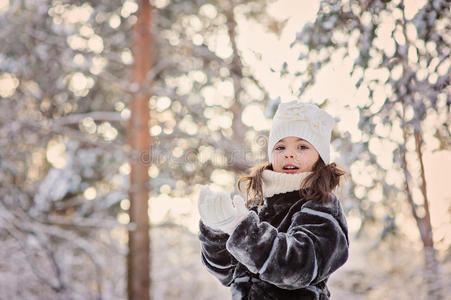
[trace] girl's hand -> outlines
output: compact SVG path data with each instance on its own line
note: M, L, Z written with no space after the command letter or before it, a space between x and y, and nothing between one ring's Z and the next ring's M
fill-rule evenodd
M213 229L220 230L229 234L231 234L235 228L240 222L247 215L248 211L245 206L245 201L241 196L237 195L232 200L228 192L216 192L212 191L206 186L201 186L198 201L198 207L201 218L204 224Z

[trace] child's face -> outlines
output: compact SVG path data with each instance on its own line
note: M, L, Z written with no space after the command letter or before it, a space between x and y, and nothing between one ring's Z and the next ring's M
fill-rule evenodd
M272 160L273 171L287 173L295 173L308 172L312 171L314 165L319 158L319 154L315 148L308 142L298 137L285 137L276 143L272 151Z

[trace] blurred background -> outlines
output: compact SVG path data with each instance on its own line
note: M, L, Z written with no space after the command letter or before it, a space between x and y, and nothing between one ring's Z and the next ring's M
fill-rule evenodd
M450 105L450 2L442 0L342 1L256 0L153 0L149 1L115 0L0 0L0 299L147 299L132 291L136 282L144 283L140 293L148 293L152 299L230 299L230 292L201 265L196 198L200 184L210 184L214 189L237 193L236 181L254 165L266 161L267 134L278 103L295 99L316 103L338 120L332 136L331 159L348 172L346 181L337 191L348 219L351 255L347 263L329 278L332 299L451 299L451 194L449 190L451 162Z

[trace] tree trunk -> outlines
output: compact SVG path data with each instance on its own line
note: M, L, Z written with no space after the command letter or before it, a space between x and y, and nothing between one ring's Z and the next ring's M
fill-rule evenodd
M148 0L138 0L137 20L133 31L132 50L134 58L134 63L132 67L131 82L134 93L129 106L131 114L127 132L127 137L131 152L130 163L131 168L130 175L130 185L129 196L131 204L130 209L130 221L134 227L129 232L129 253L127 258L128 270L128 300L150 300L150 244L148 211L149 181L148 169L150 162L150 140L149 125L150 113L149 109L150 83L148 76L153 64L152 59L151 14L152 10Z
M425 215L421 220L419 227L424 247L425 262L426 268L426 280L428 287L428 295L431 300L437 299L441 299L441 291L439 271L433 240L433 233L430 215L429 204L429 200L427 196L426 180L423 159L422 147L423 141L421 131L415 131L414 134L415 139L416 151L420 165L421 176L422 180L421 189L424 203Z
M233 113L232 130L233 134L232 139L239 149L244 150L244 143L246 128L241 119L242 113L242 106L240 103L240 96L242 89L241 80L243 76L242 71L243 67L238 48L236 41L236 27L237 25L234 14L234 6L233 1L228 3L225 13L227 21L228 32L233 52L232 60L230 68L230 74L233 80L234 96L234 102L231 108L231 112Z
M232 79L234 91L234 102L230 109L233 115L232 126L232 136L231 138L233 142L232 151L229 164L234 164L234 160L242 161L248 165L245 138L247 129L245 125L242 121L242 116L243 108L240 99L242 91L243 66L237 44L236 39L236 30L237 24L235 19L234 10L235 6L234 1L225 2L225 14L227 22L227 29L233 52L232 60L230 68L230 75ZM237 182L240 176L237 171L235 174L235 182ZM235 184L235 190L237 187Z
M438 263L436 258L434 245L433 242L433 234L430 216L429 203L427 195L425 172L423 161L422 146L422 139L421 132L414 130L414 135L416 148L415 148L420 165L421 179L422 179L421 188L423 199L424 216L418 215L417 206L413 200L412 194L409 185L409 180L411 176L407 163L406 154L407 149L401 149L401 166L404 172L405 186L406 196L411 208L412 213L417 225L423 245L423 250L425 261L425 280L428 291L427 290L428 299L435 300L441 299L441 289ZM406 145L408 141L408 129L404 126L402 126L404 145ZM403 102L402 120L405 116L404 104Z

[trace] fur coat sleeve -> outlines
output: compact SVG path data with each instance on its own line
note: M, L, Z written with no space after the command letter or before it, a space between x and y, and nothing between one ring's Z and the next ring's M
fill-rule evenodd
M221 283L226 286L230 285L233 279L234 270L237 262L231 254L226 250L226 243L229 235L221 231L214 230L208 227L200 220L199 227L200 231L198 236L201 246L201 258L203 263L207 268L208 271L218 278Z
M262 221L257 213L253 211L241 222L226 242L226 247L228 251L237 261L246 266L249 271L257 275L259 279L274 285L280 288L289 290L300 289L324 280L333 272L346 262L348 255L348 243L346 223L338 199L334 198L330 203L324 204L314 201L310 201L297 205L293 205L281 223L289 224L286 230L280 230L269 222Z

